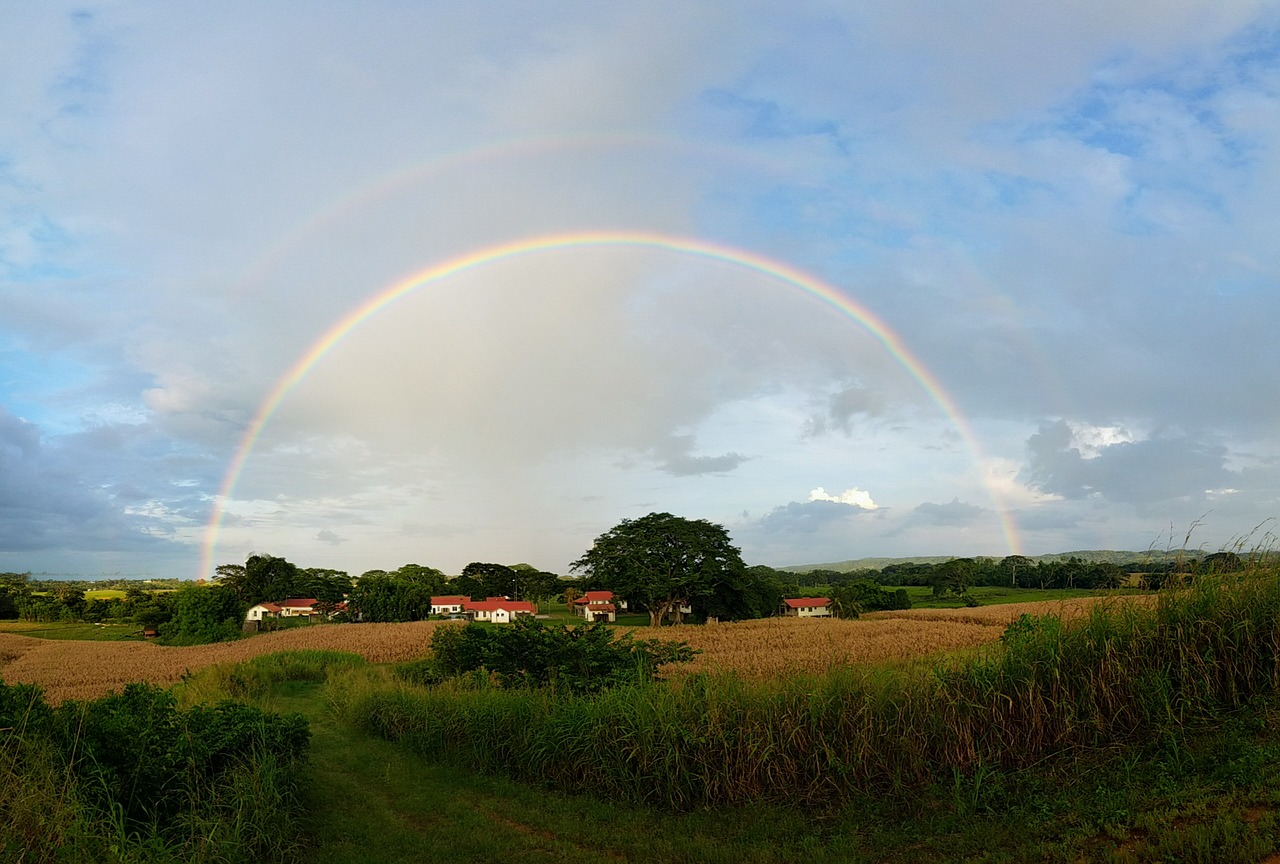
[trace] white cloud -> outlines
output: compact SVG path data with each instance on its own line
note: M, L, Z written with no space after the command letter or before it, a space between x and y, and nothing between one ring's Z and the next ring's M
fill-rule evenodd
M818 487L809 493L808 501L826 501L844 504L867 510L877 510L878 506L871 497L870 493L857 488L850 488L834 496L827 493L823 487Z
M1277 505L1274 380L1280 293L1277 17L1264 3L1088 1L1052 8L1007 2L973 8L913 1L879 9L772 3L373 6L185 6L14 7L0 45L0 391L10 445L2 455L35 506L0 528L32 549L135 549L140 524L201 524L246 425L274 384L328 328L404 275L477 249L542 233L621 228L710 238L808 269L881 318L976 433L981 460L887 348L830 306L741 268L675 254L595 249L527 256L418 291L357 328L285 396L240 477L225 543L362 566L493 556L569 561L594 534L647 507L723 519L744 509L767 515L742 527L760 555L863 544L909 552L1002 548L991 491L1026 515L1033 541L1049 548L1144 536L1144 521L1206 500L1245 523ZM794 485L855 476L887 505L857 488L779 507ZM199 539L177 531L172 546L193 554ZM77 512L95 527L74 540Z

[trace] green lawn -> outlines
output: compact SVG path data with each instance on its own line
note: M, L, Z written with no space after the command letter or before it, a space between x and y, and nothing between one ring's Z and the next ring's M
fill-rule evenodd
M981 586L972 588L968 591L981 605L997 605L1011 603L1042 602L1119 593L1111 591L1097 591L1089 589L1048 589ZM917 586L905 586L914 608L956 608L964 606L964 602L953 597L942 599L934 598L931 587Z
M136 624L100 624L77 622L46 622L0 621L0 631L39 638L66 640L111 641L141 641L140 626Z
M1280 729L1274 712L1241 718L1170 742L1051 760L1028 772L961 777L922 792L854 800L828 813L759 806L678 814L612 804L474 774L423 759L394 744L355 733L337 724L328 713L322 684L287 683L273 700L276 709L304 712L312 720L313 748L306 772L308 864L399 864L403 862L645 862L651 864L710 862L802 862L806 864L942 862L1260 862L1280 848Z

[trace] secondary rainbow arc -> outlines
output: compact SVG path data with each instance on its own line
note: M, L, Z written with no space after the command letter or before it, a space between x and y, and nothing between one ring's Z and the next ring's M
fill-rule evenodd
M689 237L637 231L591 231L533 236L480 249L419 270L384 289L340 319L307 349L272 386L247 426L226 471L205 531L199 576L207 578L213 571L213 560L223 517L224 502L230 500L240 475L260 435L289 392L300 383L325 354L368 319L411 292L456 275L490 265L548 251L596 247L650 248L705 258L753 270L808 293L854 320L877 339L916 381L953 424L978 462L982 462L982 451L975 433L955 402L924 363L912 354L901 338L873 312L821 280L797 268L749 251ZM987 485L1010 555L1021 551L1016 524L997 491Z

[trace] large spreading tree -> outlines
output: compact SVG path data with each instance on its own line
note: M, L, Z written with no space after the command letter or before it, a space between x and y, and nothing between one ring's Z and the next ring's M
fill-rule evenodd
M733 546L724 527L705 520L692 520L665 513L652 513L637 519L623 521L596 539L591 549L571 565L573 569L585 573L592 586L612 591L630 604L648 611L651 626L657 626L670 613L679 621L681 607L686 604L703 604L715 595L720 585L737 583L745 568L738 549Z

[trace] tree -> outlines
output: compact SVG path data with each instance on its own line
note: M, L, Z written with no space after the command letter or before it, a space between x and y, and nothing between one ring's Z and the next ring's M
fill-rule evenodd
M445 583L445 575L433 568L410 564L390 573L381 570L365 572L350 592L348 597L349 609L368 622L397 622L422 620L430 615L432 595L440 590Z
M348 574L344 571L321 568L308 568L298 570L293 588L296 596L315 599L332 604L340 603L353 586Z
M651 626L656 626L673 611L678 623L681 605L708 600L721 583L735 579L745 568L738 549L732 546L725 528L705 520L692 520L665 513L651 513L638 519L623 521L596 539L592 547L571 565L572 569L584 571L591 585L612 591L622 599L649 612Z
M31 595L31 590L28 582L30 574L5 572L0 574L0 619L10 619L19 617L21 601Z
M478 562L472 562L465 566L460 577L467 580L473 580L478 596L489 597L508 597L512 599L521 599L519 579L516 572L511 568L501 564Z
M707 617L725 621L765 618L777 612L783 596L783 590L775 569L762 565L756 565L742 570L719 582L712 594L701 606Z
M299 571L297 567L283 558L255 553L247 558L245 565L226 564L216 567L214 578L216 582L230 589L240 601L251 605L262 601L281 600L293 596L295 583L298 579Z
M160 635L166 643L190 645L230 640L239 637L246 607L231 589L223 586L206 587L187 584L180 588L174 595L172 617L159 625Z
M934 570L932 588L935 597L942 597L952 594L958 597L964 597L967 593L977 567L976 562L970 558L955 558L942 563Z
M1009 577L1010 586L1016 588L1017 586L1017 575L1020 570L1025 574L1035 567L1035 563L1031 559L1022 555L1016 554L1004 557L999 565L1000 569L1008 573Z

